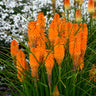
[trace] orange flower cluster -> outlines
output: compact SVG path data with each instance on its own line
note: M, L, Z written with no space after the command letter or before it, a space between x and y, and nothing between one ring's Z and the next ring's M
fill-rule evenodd
M10 49L11 53L11 55L13 59L13 62L16 63L17 69L17 75L18 79L22 82L22 80L25 75L24 76L24 72L25 68L28 72L28 64L26 60L25 59L25 55L22 50L19 50L19 48L18 44L16 40L13 40L11 43ZM15 57L13 57L13 56L14 56Z
M45 62L46 63L46 64L45 63L46 68L48 74L51 74L54 63L50 63L52 62L51 59L54 60L53 59L52 55L51 58L50 55L50 54L53 55L56 60L59 66L63 60L65 53L66 44L68 43L69 47L69 52L71 56L71 57L73 60L73 69L76 70L77 66L80 66L81 71L82 70L84 66L84 61L83 63L84 56L86 49L87 43L87 39L88 31L87 26L86 24L82 24L78 25L77 23L75 24L70 23L72 22L65 22L67 21L63 18L60 18L59 14L56 13L53 18L49 27L49 32L48 36L50 41L53 48L52 52L50 53ZM41 44L42 39L40 42L38 41L41 39L36 39L38 40L35 42L39 42L35 47L33 48L38 48L36 50L38 49L40 51L36 51L38 52L38 60L42 65L42 63L44 59L47 55L44 54L48 54L48 49L47 51L46 47L42 46L43 44L42 42ZM45 36L44 33L44 19L43 21L39 18L44 18L44 17L40 15L43 13L39 13L38 15L38 19L37 20L38 24L35 26L38 26L39 25L38 29L39 29L38 33L42 34L44 34L40 36ZM78 17L78 16L80 12L79 13L77 12L77 19ZM30 63L30 66L34 66L34 65ZM40 22L42 21L41 25L40 26L39 23ZM30 34L35 34L35 32L31 31L34 32ZM49 62L47 59L50 57ZM52 64L51 67L50 69L50 64ZM31 62L32 60L30 59L29 61ZM46 65L47 64L46 62L48 62L48 65ZM36 64L37 66L38 68L38 64ZM80 16L79 16L80 18L82 17ZM68 42L69 39L69 44ZM76 10L78 11L80 10ZM34 27L36 28L38 27ZM33 29L35 30L37 29ZM36 36L38 37L38 35ZM30 36L28 37L30 38ZM30 41L30 39L28 40ZM34 47L30 47L32 48ZM41 20L38 20L39 19ZM29 23L30 25L30 22ZM43 27L40 27L41 26ZM41 30L43 31L40 31ZM35 53L34 54L35 56Z
M42 65L45 61L45 65L48 76L48 80L50 84L48 85L51 85L51 79L52 71L54 64L54 60L55 58L59 66L62 62L64 58L65 54L65 48L68 50L69 47L69 52L71 57L73 61L73 70L76 70L78 65L79 67L80 65L80 69L82 70L84 66L84 60L83 62L85 52L86 50L87 42L87 38L88 32L87 25L85 24L73 24L70 22L68 22L64 19L66 18L60 18L59 14L56 13L53 18L49 27L49 29L48 38L45 35L45 19L43 13L41 12L42 13L38 13L38 17L37 21L30 21L28 25L28 39L29 37L28 43L30 50L29 56L29 60L30 66L32 70L31 73L32 77L33 77L36 79L38 75L38 69L40 64ZM19 65L24 69L29 70L25 68L26 66L26 62L24 53L20 50L18 48L19 47L13 47L11 46L11 51L13 51L12 56L16 54L17 53L17 57L16 55L17 61L16 60L17 66ZM18 78L19 78L21 82L22 80L20 79L21 73L23 73L23 72L20 67L17 67L18 74ZM47 49L45 42L49 42L46 40L48 40L51 42L51 46L53 46L49 48L51 49ZM12 45L16 46L19 44L15 42L17 41L12 41L11 44ZM79 12L77 12L77 18L79 18L78 16ZM15 51L12 50L14 49ZM78 9L77 11L79 11ZM16 51L18 51L19 50L19 52Z
M69 44L69 52L73 60L73 70L76 70L77 66L80 65L80 69L82 70L84 66L83 62L84 56L86 49L87 45L87 41L88 29L86 24L80 24L78 27L78 24L74 24L72 30L71 35L70 33Z

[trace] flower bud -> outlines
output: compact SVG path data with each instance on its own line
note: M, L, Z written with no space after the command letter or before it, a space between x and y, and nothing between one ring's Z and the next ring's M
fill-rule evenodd
M89 0L88 5L88 10L89 14L93 14L95 10L94 7L94 1L93 0Z
M75 14L75 18L76 22L80 23L81 21L81 10L79 9L77 9Z

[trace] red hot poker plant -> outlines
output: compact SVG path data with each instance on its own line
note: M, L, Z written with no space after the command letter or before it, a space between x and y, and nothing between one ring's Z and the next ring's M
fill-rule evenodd
M19 51L16 57L16 61L17 71L17 75L18 79L22 82L22 80L24 77L24 71L26 64L25 55L22 50L19 50Z

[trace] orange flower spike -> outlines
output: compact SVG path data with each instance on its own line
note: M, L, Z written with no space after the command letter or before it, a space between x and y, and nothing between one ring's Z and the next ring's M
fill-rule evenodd
M56 39L57 37L58 39L58 33L56 23L53 21L52 21L49 27L49 35L48 33L49 37L49 41L50 40L52 45L53 45Z
M59 91L57 85L55 88L52 96L60 96Z
M11 53L11 56L16 56L17 52L18 54L19 49L18 42L15 40L14 39L11 43L10 49Z
M60 20L59 29L59 37L61 37L65 30L64 30L66 22L65 18L61 18Z
M37 30L38 28L37 32L38 31L40 36L39 37L37 40L37 44L38 42L37 47L38 45L44 47L45 47L45 41L46 39L44 31L45 33L45 20L43 12L39 12L41 13L38 13L37 24Z
M79 9L77 9L75 15L75 19L77 23L80 23L81 21L81 10Z
M57 27L59 26L60 22L60 17L58 13L56 13L53 18L53 21L56 23Z
M59 37L55 42L54 47L54 56L59 66L60 64L63 60L65 53L64 45L61 43L63 43Z
M95 10L94 7L94 0L89 0L88 5L88 10L89 14L93 14Z
M35 77L36 78L37 75L37 72L38 72L38 67L39 67L39 64L38 64L37 60L39 61L39 54L38 54L37 48L31 48L31 51L32 53L29 54L29 63L30 63L30 66L32 70L31 75L32 75L32 77ZM33 55L34 54L34 56ZM35 57L37 57L35 58ZM38 59L36 60L36 59ZM33 54L32 53L33 53ZM35 56L35 57L34 56Z
M45 61L45 65L48 77L49 88L50 86L51 88L51 83L52 71L54 64L54 58L52 52L51 52L48 50L46 50L44 58L46 59L44 59Z
M67 22L65 26L65 36L67 41L69 37L69 36L71 33L72 27L72 23L71 22Z
M88 31L87 24L85 23L82 25L83 29L83 30L81 34L81 53L83 59L84 57L84 56L87 46L87 39Z
M24 74L25 64L26 64L25 55L22 50L19 50L18 54L17 52L16 60L17 72L18 72L17 76L20 81L22 82L22 78Z
M37 51L39 58L40 65L41 64L43 64L44 57L45 49L43 47L39 46L37 46Z
M40 29L40 33L45 32L44 27L45 29L45 20L43 12L42 12L38 13L38 15L37 22Z
M31 37L33 29L33 22L35 21L30 21L28 24L28 33L29 41L31 41Z
M81 36L82 28L80 26L80 30L78 24L75 24L75 42L74 55L78 55L78 57L81 53Z
M75 30L75 39L74 50L73 48L74 52L73 63L73 70L75 71L77 67L79 59L81 52L81 27L80 30L78 24L75 24L75 28L74 26Z
M70 0L64 0L64 6L66 10L69 10L70 8Z
M46 60L45 61L45 65L47 72L47 74L51 76L53 67L54 65L54 58L52 52L51 53L48 49L45 53L45 56L44 56ZM46 57L47 55L47 59Z
M69 52L71 56L71 58L73 58L74 52L75 42L75 38L74 34L75 34L74 30L75 28L75 24L73 24L72 27L69 38Z
M36 42L37 40L40 36L39 31L38 33L37 21L30 21L28 25L28 34L29 42L32 43L32 47L36 47Z
M67 39L68 41L71 31L72 27L72 23L68 22L65 22L65 24L63 28L64 31L63 32L61 38L64 43L63 43L66 48Z

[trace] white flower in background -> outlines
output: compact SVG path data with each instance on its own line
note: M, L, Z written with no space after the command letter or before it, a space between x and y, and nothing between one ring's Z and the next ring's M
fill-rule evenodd
M5 42L10 42L12 39L13 38L9 35L7 34L10 34L14 36L23 41L24 37L22 34L25 34L26 37L27 34L27 25L30 20L36 20L37 18L37 13L41 11L41 8L48 6L49 9L49 6L47 5L52 3L51 0L1 0L0 3L0 40L5 40ZM64 12L63 9L63 3L62 1L64 0L57 0L56 3L56 8L58 8L58 5L60 9L59 10L60 12ZM52 10L51 10L47 12L46 11L46 16L45 16L47 24L50 24L48 23L52 20L51 16L48 20L47 18L49 13L50 14L52 15ZM82 7L83 10L82 13L86 14L87 5L88 1L85 0L85 1ZM73 18L69 18L71 19L74 18L74 14L70 14L69 16ZM71 4L75 3L73 1L73 0L71 0ZM52 6L50 6L50 9L52 9ZM69 11L72 12L74 12L74 10Z

